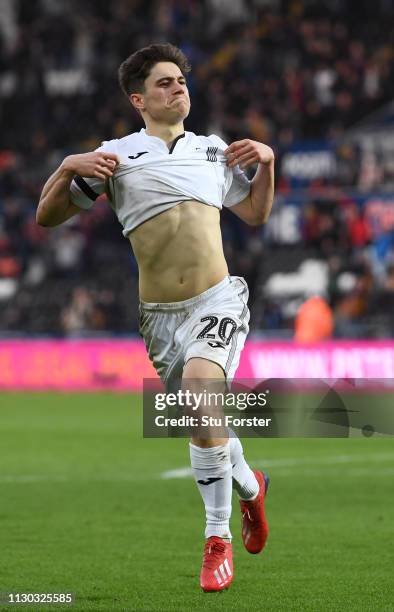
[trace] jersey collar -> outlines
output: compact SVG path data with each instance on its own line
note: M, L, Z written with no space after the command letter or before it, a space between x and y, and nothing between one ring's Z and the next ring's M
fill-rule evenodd
M161 138L147 134L145 128L141 128L140 133L145 137L148 139L151 139L157 142L169 152L169 154L173 153L174 150L178 141L186 136L186 132L183 133L177 136L171 143L170 147L168 147L166 143Z

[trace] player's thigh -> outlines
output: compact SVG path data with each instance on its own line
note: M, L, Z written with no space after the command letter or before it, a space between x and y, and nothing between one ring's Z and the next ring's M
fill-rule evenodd
M162 380L166 379L170 366L180 359L179 353L181 351L174 340L177 330L181 330L186 318L186 314L181 312L147 310L140 307L140 325L139 330L145 344L149 358L152 362L154 367ZM178 369L178 376L180 377L179 367Z
M186 363L183 370L183 380L189 380L190 384L194 384L197 386L203 386L205 381L210 380L225 381L225 374L223 369L219 364L207 359L199 357L191 357Z
M183 370L182 379L182 389L190 391L191 393L202 394L206 397L209 392L215 393L224 393L226 390L226 378L225 373L220 364L202 357L191 357L186 363ZM207 410L210 407L206 406Z

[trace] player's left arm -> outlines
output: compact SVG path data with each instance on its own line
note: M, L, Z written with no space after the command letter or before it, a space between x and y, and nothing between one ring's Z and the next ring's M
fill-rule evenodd
M262 143L248 139L233 142L224 152L227 159L227 163L228 167L233 168L238 165L243 170L251 165L258 163L258 168L251 182L251 187L249 195L244 198L241 202L231 206L231 211L249 225L261 225L267 222L272 207L274 194L274 152L270 147Z

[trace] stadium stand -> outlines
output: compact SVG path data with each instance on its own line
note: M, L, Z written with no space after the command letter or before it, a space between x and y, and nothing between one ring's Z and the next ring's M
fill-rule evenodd
M120 137L142 126L118 88L116 74L119 63L135 49L151 42L172 41L189 54L193 67L189 84L193 103L186 129L203 133L219 133L228 141L244 137L260 140L274 147L277 158L277 194L273 215L266 229L248 228L227 211L223 213L224 250L232 273L245 276L251 289L253 333L268 336L291 337L297 312L304 300L316 293L327 299L335 318L336 337L393 337L394 331L394 170L392 161L394 145L393 0L359 1L355 12L352 1L264 0L180 0L148 2L140 0L97 1L57 0L2 0L0 15L0 112L3 120L0 159L0 332L3 336L128 334L137 332L137 267L127 241L121 238L119 225L105 201L99 201L93 210L50 232L34 224L35 210L43 182L66 154L94 149L103 138Z

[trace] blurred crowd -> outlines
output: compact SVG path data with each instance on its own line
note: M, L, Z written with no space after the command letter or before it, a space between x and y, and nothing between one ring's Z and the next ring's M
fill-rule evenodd
M358 1L356 11L353 2L342 0L323 1L305 0L83 0L0 0L0 106L2 133L0 153L0 333L29 332L35 334L125 333L136 332L137 268L127 240L121 238L119 225L105 202L99 202L92 211L75 218L64 226L49 231L35 225L35 209L44 181L67 154L92 150L104 139L120 137L143 126L117 84L117 66L134 50L149 43L170 41L180 46L190 58L193 68L189 80L193 108L185 128L200 133L217 133L229 141L245 136L265 142L279 153L301 139L339 140L347 129L394 97L393 47L394 0ZM334 199L330 211L306 202L304 243L330 260L336 253L325 253L325 243L343 241L342 228L348 228L348 243L342 252L358 265L371 266L372 285L385 286L393 262L388 255L380 269L370 257L366 263L363 249L353 239L371 244L368 227L363 228L362 214L352 221L345 215L339 225ZM268 247L263 247L261 231L243 226L227 211L223 216L224 245L231 273L247 276L253 298L257 294L262 262ZM342 147L344 160L341 184L345 187L354 184L356 158Z
M284 337L291 337L302 304L316 295L323 298L331 313L333 324L329 337L361 338L379 338L394 337L394 197L387 199L371 199L361 204L349 194L334 188L309 194L296 222L300 236L293 240L290 223L279 239L277 233L267 237L266 260L260 268L259 291L255 301L255 329L272 330ZM271 223L292 207L279 201Z

